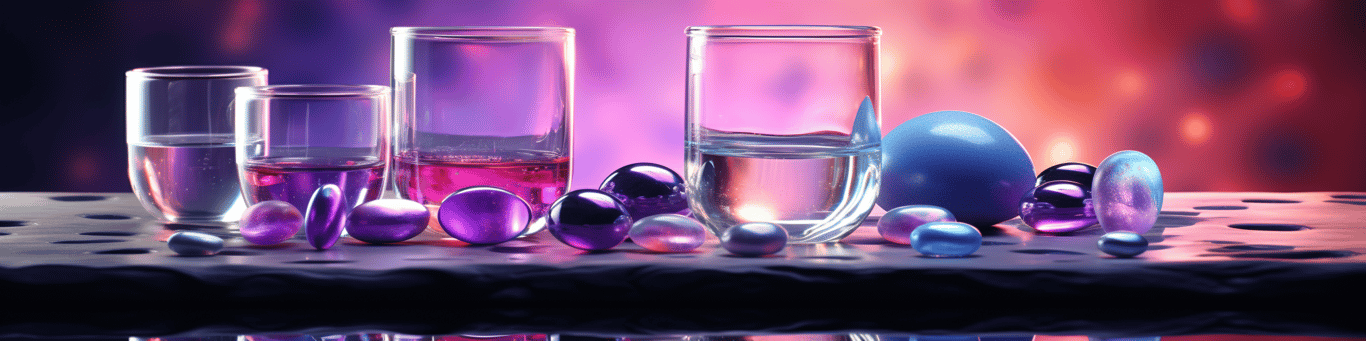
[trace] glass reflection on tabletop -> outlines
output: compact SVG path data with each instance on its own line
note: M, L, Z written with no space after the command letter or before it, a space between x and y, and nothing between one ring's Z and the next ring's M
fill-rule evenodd
M791 257L812 263L837 263L860 260L866 258L866 254L853 246L841 243L821 243L817 244L794 244L788 246L788 251ZM754 336L745 338L762 337L766 341L779 340L783 341L798 340L807 341L816 335L799 335L785 336L770 335L766 336ZM876 339L876 336L869 334L848 334L847 340L861 340ZM820 340L828 340L825 338L820 338ZM744 339L752 341L756 339ZM833 337L838 335L827 335ZM775 337L779 339L769 339Z
M1160 341L1164 337L1121 337L1117 338L1080 335L906 335L850 333L844 334L733 335L663 335L641 336L583 336L568 334L448 335L412 335L392 333L354 333L329 335L287 334L275 334L220 336L154 337L129 337L128 341ZM1281 341L1321 341L1366 340L1366 338L1271 335L1248 336L1244 335L1186 335L1182 336L1170 336L1167 340L1182 341L1276 340Z

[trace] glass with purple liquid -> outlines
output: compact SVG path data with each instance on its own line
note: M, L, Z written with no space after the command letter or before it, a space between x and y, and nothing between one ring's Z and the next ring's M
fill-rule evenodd
M234 89L240 86L261 86L267 84L267 69L251 66L166 66L134 69L126 73L126 95L127 141L129 149L129 177L134 192L144 207L160 220L174 222L210 222L237 221L244 207L237 177L237 166L234 155L233 120Z
M394 112L394 182L400 197L422 203L434 211L448 195L470 186L492 186L514 193L530 205L534 219L526 234L534 233L544 228L544 217L550 205L568 190L572 144L574 57L574 29L553 27L394 27L392 33L392 80L395 91Z
M271 200L287 201L303 212L314 192L323 185L334 184L340 188L351 207L379 198L382 193L387 161L388 136L389 88L384 86L364 85L274 85L237 88L236 125L237 158L242 192L248 204Z

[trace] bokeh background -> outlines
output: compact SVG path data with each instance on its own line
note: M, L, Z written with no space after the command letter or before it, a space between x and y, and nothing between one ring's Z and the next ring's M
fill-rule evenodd
M1112 152L1129 149L1145 152L1159 162L1168 191L1275 191L1366 190L1366 2L1277 0L1129 1L1050 0L804 1L701 0L691 1L236 1L29 2L23 9L0 13L0 47L6 62L0 84L0 191L129 191L124 136L124 71L138 67L185 64L233 64L266 66L273 84L301 83L388 84L389 26L526 25L571 27L577 29L576 156L572 187L595 187L613 168L646 160L682 170L685 28L691 25L750 24L850 24L882 27L881 73L884 134L911 117L938 110L966 110L993 119L1012 132L1032 155L1037 170L1065 161L1098 162Z

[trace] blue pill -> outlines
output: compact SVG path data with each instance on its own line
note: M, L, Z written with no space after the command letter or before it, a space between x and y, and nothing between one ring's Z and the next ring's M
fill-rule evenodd
M979 230L968 224L956 222L930 222L918 227L910 233L910 243L915 250L926 256L933 257L963 257L971 254L980 248L982 241L982 236Z
M940 111L919 116L901 123L882 140L883 154L878 205L887 210L908 205L932 205L941 207L953 213L957 221L977 226L990 226L1013 218L1018 214L1019 200L1028 191L1035 187L1035 176L1033 163L1023 146L1003 127L982 116L960 111Z
M1102 236L1098 243L1099 249L1104 252L1113 256L1123 258L1127 258L1136 256L1145 252L1149 244L1147 240L1142 236L1133 232L1123 231L1117 231L1108 233Z
M763 222L751 222L734 226L723 231L719 237L721 246L731 253L741 256L754 257L777 253L785 247L788 238L786 230L775 224Z
M224 248L224 240L220 237L198 232L182 231L171 235L167 240L168 246L171 250L182 256L208 256L215 255Z

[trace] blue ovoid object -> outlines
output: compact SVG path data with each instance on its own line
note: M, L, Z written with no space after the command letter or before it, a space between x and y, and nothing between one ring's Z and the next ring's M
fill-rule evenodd
M668 214L689 215L690 213L684 180L674 171L664 166L652 163L634 163L620 168L609 174L599 186L600 190L612 195L625 204L633 219L638 220L657 214Z
M971 254L980 248L982 241L982 236L979 230L968 224L956 222L932 222L920 226L910 233L910 241L913 248L925 256L934 257L963 257Z
M1145 252L1149 244L1147 240L1142 236L1132 232L1124 231L1108 232L1100 238L1098 242L1098 246L1101 251L1116 257L1127 258L1136 256Z
M1093 201L1089 190L1081 184L1067 180L1054 180L1045 183L1027 193L1021 200L1020 207L1020 216L1023 222L1041 233L1066 233L1076 231L1096 224L1097 220L1093 208Z
M1088 164L1077 162L1067 162L1052 166L1044 170L1036 177L1035 186L1039 186L1049 181L1062 180L1075 182L1087 189L1091 189L1096 168Z
M560 241L572 247L589 251L594 251L611 249L625 241L633 223L625 205L609 194L598 190L582 189L567 193L552 204L547 215L547 229Z
M182 256L209 256L217 254L224 246L224 240L219 237L204 233L187 231L182 231L171 235L167 240L168 246L171 250Z
M935 205L952 212L958 221L977 226L988 226L1016 217L1020 198L1034 186L1035 176L1031 159L1021 144L1005 129L986 118L970 113L958 111L939 111L913 118L899 125L883 139L883 165L878 205L887 210L908 205Z
M1154 226L1161 209L1164 194L1161 176L1156 163L1145 154L1135 151L1121 151L1109 156L1098 166L1091 190L1095 212L1102 227L1106 232L1127 231L1141 234L1148 231Z
M951 222L955 221L953 214L940 207L929 205L911 205L900 207L890 210L879 219L877 226L879 234L885 239L891 242L904 245L910 245L909 235L916 228L926 223L933 222Z
M334 184L327 184L317 189L312 196L305 211L304 228L307 240L310 245L319 250L326 250L333 246L341 236L350 207L340 188Z
M721 246L728 251L736 255L750 257L762 256L777 253L785 247L788 236L786 230L776 224L764 222L750 222L733 226L723 231L719 237Z

